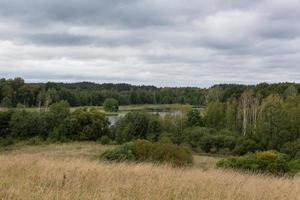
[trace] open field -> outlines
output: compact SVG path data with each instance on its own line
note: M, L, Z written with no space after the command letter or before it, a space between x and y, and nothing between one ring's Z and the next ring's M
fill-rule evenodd
M236 172L216 170L213 167L218 158L214 158L202 156L195 156L195 166L191 168L172 168L168 166L160 166L149 164L130 164L126 163L112 164L102 162L95 158L107 148L112 148L109 146L102 146L96 143L71 143L67 144L58 144L31 146L16 146L9 150L0 152L0 199L192 199L247 199L276 199L280 200L285 199L300 199L300 178L290 179L257 175L241 174Z

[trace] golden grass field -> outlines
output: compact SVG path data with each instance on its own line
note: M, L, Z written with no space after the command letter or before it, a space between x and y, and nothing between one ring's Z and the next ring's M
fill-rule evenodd
M300 179L276 178L270 176L243 174L237 172L225 171L214 169L214 166L218 159L210 157L200 156L195 156L195 163L194 167L188 168L175 168L165 165L122 163L107 163L99 161L96 157L105 149L112 148L108 146L104 147L96 143L71 143L67 144L58 144L31 146L16 146L9 150L0 152L0 199L34 199L38 200L43 199L80 199L84 200L89 199L149 199L153 200L170 199L184 199L191 200L195 199L246 200L250 199L265 200L282 200L287 199L296 200L300 199Z

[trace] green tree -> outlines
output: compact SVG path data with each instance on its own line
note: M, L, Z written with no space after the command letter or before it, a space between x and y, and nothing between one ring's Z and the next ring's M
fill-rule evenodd
M104 108L105 111L110 112L117 112L119 109L119 104L117 100L112 98L109 98L105 100L103 104Z
M193 109L192 111L191 109L191 111L187 113L187 118L185 122L185 126L187 127L198 126L204 126L204 122L203 118L198 110Z
M221 129L224 128L225 113L225 109L224 104L218 101L214 102L209 103L205 111L205 118L206 126L213 128Z

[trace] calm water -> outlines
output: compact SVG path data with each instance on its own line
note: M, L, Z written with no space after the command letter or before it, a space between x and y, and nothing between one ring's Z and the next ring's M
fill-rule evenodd
M170 115L175 116L179 116L183 113L179 110L173 110L171 111L145 111L145 112L153 114L157 114L162 117L163 117L169 114ZM111 125L112 126L116 124L119 119L125 116L127 112L121 112L117 113L118 114L112 116L108 116L109 121ZM200 108L194 108L192 109L196 109L200 111L200 112L204 109Z
M159 116L163 117L167 115L168 114L169 114L173 116L180 116L182 114L181 111L177 110L175 111L158 111L152 112L154 111L147 111L149 112L145 111L148 113L161 115ZM116 115L110 116L108 116L108 119L111 125L115 125L119 119L125 116L127 112L121 112Z

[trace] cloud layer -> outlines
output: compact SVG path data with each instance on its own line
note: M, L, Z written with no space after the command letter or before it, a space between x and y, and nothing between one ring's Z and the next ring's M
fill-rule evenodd
M161 86L200 86L204 87L219 83L238 83L251 84L265 81L269 82L290 81L300 82L300 0L241 0L237 1L217 0L202 1L194 0L187 1L179 0L91 0L87 1L77 0L0 0L0 69L1 77L12 77L21 76L30 81L81 81L85 80L99 82L126 82L136 84L151 84Z

